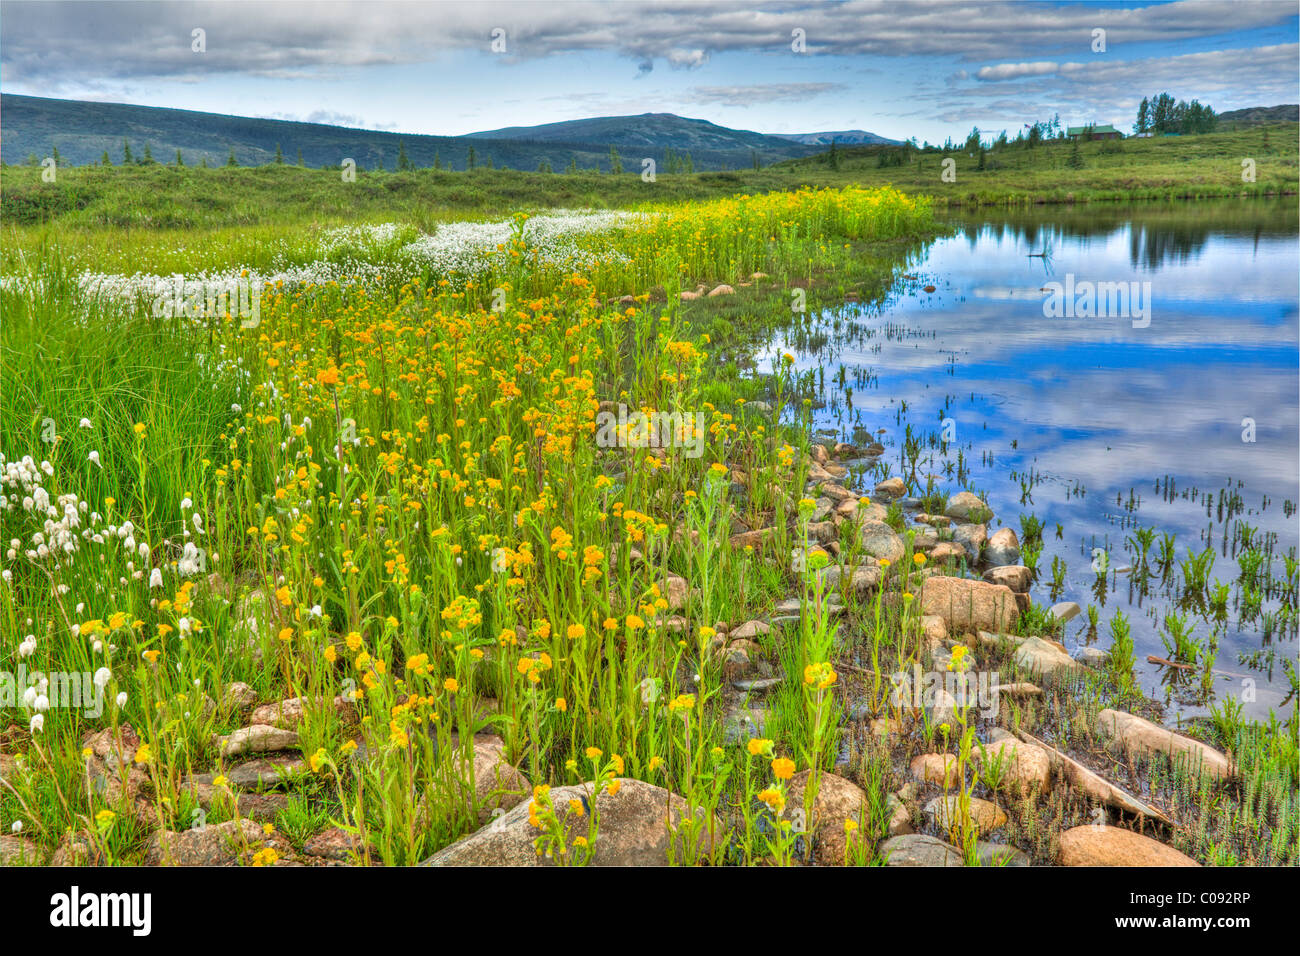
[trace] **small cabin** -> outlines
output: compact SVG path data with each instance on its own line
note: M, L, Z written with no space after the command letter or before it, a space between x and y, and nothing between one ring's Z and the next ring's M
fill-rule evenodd
M1067 127L1067 136L1073 140L1084 139L1082 140L1097 139L1103 140L1124 138L1122 133L1109 124L1092 124L1084 126Z

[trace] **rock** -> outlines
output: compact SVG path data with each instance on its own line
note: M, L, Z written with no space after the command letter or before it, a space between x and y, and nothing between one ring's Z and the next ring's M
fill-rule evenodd
M1016 606L1013 592L1007 587L970 579L944 576L932 576L925 579L921 587L920 599L921 613L942 617L950 634L978 630L1003 630L1016 619Z
M86 832L82 831L77 833L69 832L62 837L48 864L53 867L65 867L70 866L79 867L104 865L105 861L102 852Z
M954 563L967 557L966 549L961 545L953 541L939 541L930 549L929 556L932 561L940 563Z
M1024 639L1016 648L1013 658L1017 665L1030 672L1045 677L1060 674L1078 673L1082 666L1056 645L1038 637L1032 636Z
M719 284L707 293L707 297L713 297L734 294L735 289L731 286L726 284Z
M952 520L949 516L920 513L914 516L914 521L934 527L939 528L947 528L952 524Z
M972 563L976 563L980 560L983 548L987 540L987 534L985 524L962 524L953 530L953 542L963 547Z
M486 824L499 811L509 811L527 798L531 788L527 779L507 758L503 738L488 734L480 734L473 737L472 748L473 801L476 806L480 825ZM459 755L459 746L453 736L453 747ZM469 795L466 791L460 799L468 803ZM461 776L459 768L456 775Z
M303 719L304 711L314 706L318 711L323 709L323 699L319 699L313 704L308 698L298 697L259 706L250 714L249 723L253 725L266 725L286 729L296 730ZM333 701L333 709L343 721L344 726L355 724L359 719L355 703L338 695Z
M657 786L629 778L620 778L618 793L603 793L593 799L591 783L550 789L549 795L556 813L562 819L570 839L587 833L587 821L569 809L569 800L582 800L598 814L599 830L589 863L598 866L666 866L669 862L668 852L671 839L676 844L678 860L687 848L683 832L670 833L669 826L680 828L686 811L685 801L679 796ZM547 860L535 849L533 841L541 832L529 823L531 799L499 816L486 826L434 854L421 865L440 866L547 866ZM723 839L721 823L715 819L703 825L695 850L704 854Z
M964 866L964 861L961 851L947 843L935 837L922 834L907 834L890 838L880 843L879 855L886 860L886 866L897 867L909 867Z
M901 560L905 554L905 546L900 536L888 525L882 522L869 520L862 523L860 532L862 547L865 553L879 560L887 560L892 563Z
M887 834L891 837L915 832L911 821L911 814L903 799L899 795L891 794L886 798L886 809L890 816L887 828Z
M110 808L119 809L125 806L140 820L145 821L151 817L151 807L144 792L150 782L144 766L133 762L141 744L130 723L122 723L115 737L112 727L86 735L82 741L82 749L92 751L85 759L85 779L82 783L83 787L88 784Z
M303 855L324 859L345 862L363 861L366 850L372 857L376 852L373 847L364 847L358 837L338 827L331 827L307 839L303 845Z
M0 865L8 866L31 865L41 865L44 860L45 852L38 844L24 837L12 835L0 835Z
M190 776L182 785L182 793L187 789L203 811L210 812L214 803L228 808L233 804L239 815L260 822L273 822L278 814L288 809L289 797L281 793L249 793L227 788L219 788L208 782L201 782ZM198 819L198 814L192 811L190 823Z
M1088 824L1072 828L1061 834L1058 863L1063 866L1131 866L1154 867L1197 867L1199 863L1177 850L1153 839L1119 827Z
M977 747L972 750L972 759L986 772L996 766L1000 774L997 788L1013 796L1022 796L1035 792L1043 793L1050 787L1052 764L1051 756L1040 747L1020 740L1000 728L995 728L991 733L992 741L982 748Z
M806 529L809 541L821 544L827 544L834 541L838 538L838 528L831 520L822 522L810 522Z
M159 831L152 836L146 849L145 864L149 866L171 865L180 866L234 866L245 849L259 847L263 839L263 831L259 825L248 819L208 825L179 832Z
M942 646L948 638L947 624L941 615L923 614L920 619L920 628L923 642L927 645L928 649L933 650Z
M974 522L974 516L981 516L982 521L986 521L991 514L991 510L979 497L968 491L961 491L949 498L947 505L944 511L945 516L965 522Z
M1007 823L1007 815L992 802L971 796L967 810L968 822L982 833L987 833ZM935 797L924 807L924 812L934 825L945 831L949 831L957 820L960 810L958 797L955 793Z
M1062 602L1052 606L1050 613L1053 617L1064 622L1072 619L1082 613L1082 610L1078 604L1074 602Z
M211 786L219 775L224 776L231 787L249 790L280 786L291 782L305 771L307 765L301 758L283 755L243 762L229 768L222 773L211 772L191 775L186 781L186 785Z
M874 591L879 585L881 578L881 571L879 567L872 565L855 568L848 582L849 590L859 594L870 591ZM829 589L839 588L843 583L847 569L839 565L832 565L821 572L823 584Z
M754 663L750 656L747 645L751 642L741 641L729 645L725 648L722 659L724 679L728 681L738 681L742 680L755 670Z
M1014 866L1030 866L1030 861L1027 855L1018 849L1007 845L981 841L976 844L976 851L980 866L987 867Z
M257 703L257 694L249 684L242 682L234 682L227 686L222 697L223 704L233 710L244 711L254 707Z
M1233 776L1232 762L1226 755L1204 743L1173 732L1146 719L1121 711L1106 709L1097 714L1097 728L1100 733L1111 738L1128 750L1149 753L1162 753L1174 760L1185 759L1189 767L1218 779Z
M1009 684L1002 684L993 686L993 692L997 694L1023 698L1028 697L1043 697L1043 690L1038 686L1029 682L1016 682Z
M661 588L662 595L667 602L670 611L679 611L685 608L690 592L689 586L684 578L669 575L665 580Z
M990 536L983 550L983 559L988 565L997 566L1017 565L1021 557L1019 544L1015 531L1010 528L1002 528Z
M218 738L219 753L223 757L233 757L248 753L264 753L280 751L296 748L299 743L299 736L296 731L279 728L263 724L257 724L238 729L223 737Z
M1092 669L1104 669L1110 661L1110 653L1104 649L1093 647L1083 647L1078 650L1076 658L1079 662Z
M847 779L824 771L819 778L818 790L810 818L806 823L808 832L815 838L816 861L824 865L844 865L848 851L845 821L850 819L862 826L869 812L865 791ZM803 771L793 776L787 786L787 816L804 808L805 792L811 772Z
M701 297L701 293L695 291L687 290L679 293L679 298L682 300L694 300Z
M900 477L892 477L879 482L875 487L874 492L876 496L889 500L897 499L904 496L907 491L906 485Z
M1053 771L1061 775L1071 786L1090 798L1107 805L1115 807L1131 814L1144 816L1170 824L1170 819L1162 812L1141 801L1109 782L1080 763L1052 746L1022 730L1017 730L1016 734L1021 740L1036 745L1046 752L1052 760Z
M738 690L747 693L764 693L779 685L784 681L784 677L767 677L765 678L734 680L731 685Z
M956 787L959 783L958 758L952 754L927 753L916 756L911 762L910 771L915 778L925 783L933 783L946 788Z
M756 550L761 549L766 541L774 534L775 528L770 527L760 529L745 531L731 536L729 540L732 550L741 551L750 546Z
M906 729L906 724L891 717L875 718L869 722L869 729L874 736L881 737L903 734ZM864 712L863 717L867 716Z
M745 742L752 738L761 737L769 718L767 710L762 708L736 707L725 714L723 722L724 743L730 745Z
M824 466L830 459L830 455L825 445L820 443L813 443L810 447L810 456L813 463Z
M821 483L819 490L822 495L841 505L847 502L856 508L860 497L854 492L846 488L841 484L831 481Z
M1032 572L1026 567L1019 565L1009 565L991 568L983 573L982 578L988 583L1006 586L1014 592L1021 593L1027 593L1032 583Z
M810 523L818 523L823 521L834 512L835 501L829 497L824 495L819 497L815 501L815 506L813 512L810 517Z
M926 527L924 530L908 529L907 533L911 536L913 551L928 555L942 543L953 544L949 542L941 542L936 531ZM964 550L953 543L954 547L964 555Z
M729 640L751 640L759 636L770 634L773 630L768 623L758 620L749 620L728 633Z

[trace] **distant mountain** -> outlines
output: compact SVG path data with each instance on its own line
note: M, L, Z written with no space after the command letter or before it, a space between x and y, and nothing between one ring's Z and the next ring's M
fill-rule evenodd
M179 149L186 164L225 165L232 151L240 166L273 163L278 146L285 163L297 163L300 152L305 166L338 166L344 158L353 158L361 169L396 169L401 151L418 168L430 167L436 160L443 168L466 169L472 150L476 164L535 171L543 163L562 173L574 160L580 169L610 169L610 146L618 148L625 171L641 172L640 160L650 156L663 170L669 149L680 155L688 152L694 170L749 168L756 157L763 164L819 153L818 147L667 114L598 118L449 137L373 131L318 124L122 104L90 102L0 94L0 123L3 127L3 162L21 164L32 154L42 159L57 147L62 164L81 165L98 162L106 151L114 165L123 162L125 140L137 160L148 150L156 162L173 162Z
M696 153L747 151L787 153L781 158L792 158L810 152L793 148L787 138L719 126L705 120L688 118L668 113L648 113L636 115L601 117L523 127L513 127L468 134L472 138L503 139L538 142L607 143L620 148L637 149L671 148Z
M833 141L841 145L898 145L901 141L891 139L863 130L836 131L796 134L772 134L780 138L807 145L822 146L829 146Z
M1256 126L1300 121L1300 104L1292 104L1267 107L1256 107L1229 111L1218 114L1217 130L1227 131L1251 128Z

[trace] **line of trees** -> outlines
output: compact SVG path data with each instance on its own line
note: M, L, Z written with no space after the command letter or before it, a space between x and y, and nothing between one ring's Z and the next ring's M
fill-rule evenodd
M1189 102L1177 100L1167 92L1162 92L1153 97L1144 97L1138 108L1134 132L1140 134L1186 134L1211 132L1216 128L1218 117L1212 107L1200 104L1196 98Z
M694 161L689 152L668 148L664 156L664 171L668 173L694 173ZM142 155L133 151L129 141L123 139L121 165L157 165L149 142L145 142ZM494 168L494 161L490 154L480 157L473 145L468 145L465 169ZM404 141L398 140L397 171L413 171L420 168L405 150ZM608 172L615 175L624 172L623 161L616 147L610 146L608 157ZM440 152L436 148L430 169L454 171L452 164L441 159ZM286 159L280 143L276 142L272 165L286 165ZM240 165L232 146L224 165L228 167L238 167ZM538 172L554 173L554 168L549 160L543 158L537 168ZM565 173L574 174L583 171L578 165L576 156L572 156ZM106 149L98 163L105 167L114 165ZM178 168L186 166L180 150L176 149L175 164ZM384 170L383 155L381 151L374 159L376 169ZM33 153L28 156L26 163L33 166L39 165L40 159ZM297 151L297 166L305 167L301 147ZM757 152L752 152L752 162L755 169L761 168ZM51 152L57 163L61 160L56 146ZM207 158L202 157L200 166L208 168ZM598 163L591 171L605 172ZM358 171L365 168L358 164Z

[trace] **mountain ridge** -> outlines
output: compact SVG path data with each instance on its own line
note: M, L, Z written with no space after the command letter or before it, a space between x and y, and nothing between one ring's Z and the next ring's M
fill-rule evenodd
M292 120L270 119L161 107L57 99L0 93L0 122L3 126L3 162L13 164L50 155L57 148L61 164L84 165L99 162L105 151L114 165L124 160L124 139L138 161L147 148L154 161L173 162L178 149L187 164L225 165L232 151L239 165L261 165L275 161L277 147L285 163L301 162L310 167L334 166L351 157L361 169L396 168L401 154L417 167L467 168L471 163L532 171L547 166L559 173L575 162L579 169L610 171L612 146L620 152L624 169L639 172L641 159L652 158L665 171L689 153L690 168L698 171L740 168L804 157L822 151L818 146L793 142L780 136L730 129L704 120L659 113L587 119L450 136L376 131Z

